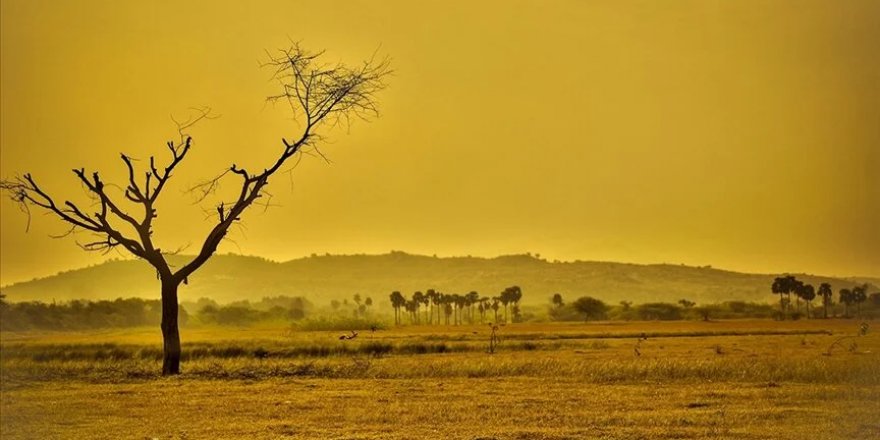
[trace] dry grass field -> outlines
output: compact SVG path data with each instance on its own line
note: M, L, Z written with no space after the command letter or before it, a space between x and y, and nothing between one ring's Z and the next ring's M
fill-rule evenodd
M880 333L874 329L859 337L857 321L815 320L811 321L628 322L575 324L513 324L500 329L502 341L496 353L487 354L488 326L412 327L361 333L355 340L338 340L342 332L299 332L282 328L184 329L184 375L161 379L158 329L73 333L2 333L0 432L3 439L38 438L69 438L198 439L202 438L475 439L687 438L692 439L880 439Z

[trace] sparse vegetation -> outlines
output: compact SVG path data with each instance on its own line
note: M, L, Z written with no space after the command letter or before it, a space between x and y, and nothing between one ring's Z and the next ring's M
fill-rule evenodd
M339 340L339 331L307 331L302 328L259 327L241 332L219 327L187 330L189 337L182 354L187 366L181 379L161 379L156 367L162 360L160 341L151 329L101 333L107 344L93 344L93 333L2 333L0 380L4 437L58 437L55 427L65 426L64 436L84 438L119 433L119 437L181 437L154 420L170 388L186 391L174 416L191 420L219 395L229 402L231 422L184 424L189 438L240 436L271 439L282 428L295 435L322 436L334 429L327 414L338 404L357 405L357 412L345 411L343 426L357 426L360 438L436 438L448 436L513 438L527 432L553 437L577 437L586 430L613 429L621 436L714 439L719 432L738 432L740 438L759 439L771 432L774 439L797 439L809 432L828 432L828 438L868 438L878 427L872 416L880 390L880 337L872 331L859 336L859 350L835 350L833 356L824 356L825 348L841 336L855 336L851 320L773 321L699 321L609 322L496 325L505 342L487 354L487 325L413 326L361 332L355 340ZM500 403L526 408L516 421L466 417L467 411L484 411ZM106 417L99 428L90 422L90 403L106 400L127 417ZM372 420L415 413L407 429L390 433ZM54 409L38 418L25 416L51 400ZM280 409L296 406L296 424L289 423L290 413ZM146 417L144 424L131 424L130 413ZM420 419L430 414L451 414L448 418ZM716 417L718 408L725 408L731 416ZM235 411L248 413L245 419L236 418ZM634 414L619 408L643 408ZM388 404L400 409L389 416ZM798 423L777 423L780 418Z

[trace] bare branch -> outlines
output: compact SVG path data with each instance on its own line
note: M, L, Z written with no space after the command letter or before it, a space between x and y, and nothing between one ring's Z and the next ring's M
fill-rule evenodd
M265 211L270 205L271 197L263 190L273 175L284 167L291 158L296 156L294 168L304 153L329 160L314 143L320 139L319 129L331 128L341 121L349 125L352 118L365 119L378 115L376 93L385 88L385 80L391 73L389 58L377 59L375 55L357 67L351 67L341 64L330 66L319 61L324 52L308 52L295 42L291 47L274 53L267 52L268 60L261 65L271 71L271 78L279 83L280 92L267 98L267 102L285 102L290 108L294 117L301 125L301 132L292 141L285 137L281 139L283 147L275 161L261 172L250 172L234 164L217 177L194 187L200 201L216 191L221 179L229 173L241 176L241 186L237 200L231 204L221 203L216 208L218 222L207 236L198 255L174 275L179 278L185 278L207 261L227 234L229 227L239 221L244 211L253 204L262 204ZM267 201L261 203L255 202L265 196Z

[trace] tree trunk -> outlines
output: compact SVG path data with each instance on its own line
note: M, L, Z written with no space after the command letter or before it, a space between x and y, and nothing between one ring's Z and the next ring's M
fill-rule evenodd
M162 280L161 294L162 304L162 320L161 327L163 335L164 350L162 376L176 375L180 373L180 360L181 352L178 322L178 317L179 311L177 291L179 283L169 280Z
M823 297L824 313L824 319L828 319L828 299Z

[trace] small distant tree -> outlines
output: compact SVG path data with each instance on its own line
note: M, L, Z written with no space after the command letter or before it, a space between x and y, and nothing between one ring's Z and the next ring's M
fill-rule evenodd
M849 308L853 301L854 300L852 291L847 288L841 288L839 291L839 302L844 304L844 316L849 319Z
M425 322L429 324L430 317L430 313L429 308L431 301L430 297L426 294L423 294L419 301L420 305L424 305L425 311Z
M470 291L466 296L467 304L469 311L469 320L472 325L474 322L474 307L479 301L480 297L478 292L474 291Z
M513 317L513 321L516 322L520 322L522 319L521 310L518 304L514 304L511 309L512 311Z
M500 301L501 300L496 297L492 297L492 302L491 309L493 310L494 314L494 323L498 323L498 312L500 308Z
M425 298L424 294L420 291L417 291L413 294L412 299L414 310L416 320L416 324L420 322L419 309Z
M565 305L562 295L559 293L555 293L553 296L551 301L555 308L559 309Z
M828 317L828 309L832 302L833 292L830 283L822 283L819 287L817 292L818 296L822 297L822 301L824 309L823 315L826 320Z
M798 296L804 300L806 305L806 314L808 318L811 316L811 301L816 298L816 293L813 285L809 284L803 284L798 287Z
M498 298L504 308L504 318L505 322L508 322L508 307L511 301L509 290L505 289L506 290L502 291Z
M703 305L705 306L698 307L695 309L703 321L706 322L710 321L711 316L712 312L712 307Z
M518 304L522 297L522 289L518 286L512 286L507 288L500 294L499 298L501 302L504 306L505 312L505 321L510 322L508 310L510 304Z
M682 299L677 302L684 308L689 309L695 306L697 304L694 302L686 299Z
M572 304L575 310L584 316L585 321L605 319L608 307L605 303L598 299L587 296L579 298Z
M431 312L430 314L431 318L429 323L433 322L434 316L434 312L436 309L436 321L438 325L441 323L441 315L442 311L440 307L442 303L442 294L438 292L433 289L429 289L426 291L426 295L430 300Z
M405 306L406 301L405 297L398 291L393 291L390 295L389 299L394 310L395 314L395 324L400 326L400 309Z
M416 324L417 314L417 303L412 300L405 300L404 307L405 311L409 313L410 324Z
M795 289L798 282L794 276L788 275L780 277L776 277L771 287L771 291L775 294L780 294L780 306L781 316L784 317L786 313L786 310L790 304L790 295ZM783 295L787 295L787 301L783 300Z
M857 308L857 317L861 319L861 304L867 300L867 294L868 284L862 284L854 287L851 292L852 302L856 304Z
M355 303L355 312L354 314L356 318L360 316L361 310L361 303L362 299L360 294L358 293L357 293L353 295L353 300Z

